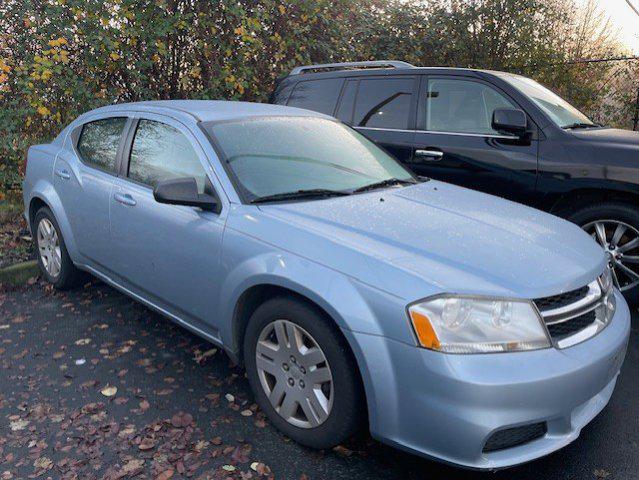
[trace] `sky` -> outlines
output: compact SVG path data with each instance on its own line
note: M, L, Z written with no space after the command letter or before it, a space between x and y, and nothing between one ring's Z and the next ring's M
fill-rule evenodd
M631 8L625 0L598 0L599 7L608 15L615 26L620 29L620 35L622 42L626 44L632 51L635 55L639 55L639 16ZM630 0L637 10L639 10L639 0Z

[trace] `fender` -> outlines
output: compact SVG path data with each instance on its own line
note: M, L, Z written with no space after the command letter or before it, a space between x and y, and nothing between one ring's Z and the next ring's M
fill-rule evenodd
M44 179L39 179L31 189L28 201L26 204L27 210L34 198L42 200L52 211L61 230L68 253L72 260L75 264L82 263L82 258L78 251L69 221L58 195L52 184ZM29 218L29 223L33 220Z

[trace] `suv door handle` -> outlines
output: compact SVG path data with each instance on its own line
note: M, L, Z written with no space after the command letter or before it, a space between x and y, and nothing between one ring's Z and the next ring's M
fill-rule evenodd
M130 196L132 195L127 194L115 193L114 195L114 199L118 202L124 205L130 206L134 206L138 203Z
M71 175L67 170L63 169L56 169L55 172L56 176L65 180L67 180L71 178Z
M421 149L417 149L415 152L415 156L424 158L424 160L433 161L437 161L441 160L444 154L441 150Z

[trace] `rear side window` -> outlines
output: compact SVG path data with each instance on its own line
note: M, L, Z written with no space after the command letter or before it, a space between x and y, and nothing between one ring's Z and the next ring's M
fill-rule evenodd
M117 169L116 163L117 151L118 147L127 119L123 117L118 117L94 121L86 124L83 126L77 146L78 151L84 163L104 171L115 173Z
M154 188L161 181L191 177L196 179L199 193L204 193L206 182L206 173L190 141L178 130L168 125L154 121L143 119L139 121L131 151L128 176L133 180Z
M407 129L409 125L409 119L414 82L414 78L385 78L381 79L364 79L360 80L356 101L354 118L353 122L354 126L397 129Z
M298 83L295 87L286 105L295 107L307 109L325 114L332 115L344 80L340 78L328 79L304 81Z

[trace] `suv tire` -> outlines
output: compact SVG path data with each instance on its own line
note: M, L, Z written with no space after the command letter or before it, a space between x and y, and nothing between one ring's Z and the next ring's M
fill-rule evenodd
M598 243L604 247L610 256L610 263L614 268L617 286L623 288L622 292L628 303L635 305L639 303L639 209L626 203L611 201L579 208L569 213L566 218L580 226L593 236ZM624 261L624 257L635 257L632 262ZM633 276L630 272L636 272L637 276L632 280ZM635 286L631 286L633 282L637 282Z

